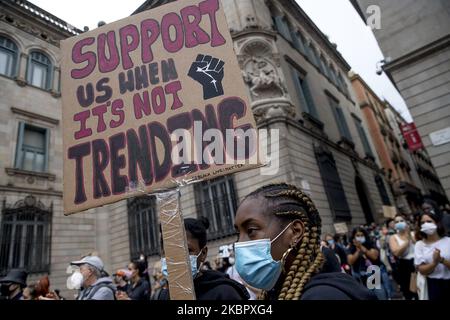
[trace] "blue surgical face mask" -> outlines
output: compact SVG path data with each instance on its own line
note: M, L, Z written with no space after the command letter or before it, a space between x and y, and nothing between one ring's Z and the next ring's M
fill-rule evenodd
M327 243L331 246L333 246L335 243L336 242L332 239L328 240L327 239Z
M407 226L406 222L402 221L395 224L395 229L399 231L403 231L405 230Z
M290 223L280 234L271 241L269 239L265 239L235 243L234 247L235 253L235 266L238 273L243 280L249 285L255 288L262 289L268 291L274 287L282 271L282 266L281 261L274 261L271 252L271 244L277 240L291 225Z
M198 272L197 263L197 258L201 255L202 251L197 255L190 255L189 258L190 258L191 270L193 278L195 278ZM161 271L164 277L168 278L168 274L167 263L166 258L162 258L161 261Z

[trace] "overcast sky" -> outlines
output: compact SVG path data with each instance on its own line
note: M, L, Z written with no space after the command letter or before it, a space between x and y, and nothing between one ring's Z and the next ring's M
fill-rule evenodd
M403 100L386 75L376 76L376 63L384 58L371 31L363 22L351 5L349 0L296 0L303 9L323 32L329 36L330 40L338 45L338 49L356 73L359 73L362 77L380 97L388 100L407 120L411 122L411 117ZM108 23L127 17L145 1L143 0L88 0L66 1L44 0L30 0L31 2L80 29L87 25L91 30L96 27L98 21L102 20Z

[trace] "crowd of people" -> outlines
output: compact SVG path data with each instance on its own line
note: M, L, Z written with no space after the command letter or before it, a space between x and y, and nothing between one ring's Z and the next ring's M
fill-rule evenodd
M399 214L379 225L374 224L357 227L347 234L321 234L322 225L319 213L310 197L294 186L282 183L268 185L260 188L245 197L238 208L235 219L238 241L221 249L221 254L210 262L208 258L207 230L210 224L206 218L184 220L195 294L197 300L243 300L254 299L275 300L386 300L390 299L425 300L441 300L450 298L450 262L449 213L439 209L433 201L425 201L420 212L407 216ZM143 254L138 260L130 262L126 268L118 270L111 276L105 271L102 260L94 253L71 263L67 271L70 275L67 281L67 289L76 290L78 300L170 300L167 260L163 258L150 268ZM21 270L11 270L5 278L0 279L2 296L12 300L64 300L57 290L51 291L47 276L27 286L27 273Z

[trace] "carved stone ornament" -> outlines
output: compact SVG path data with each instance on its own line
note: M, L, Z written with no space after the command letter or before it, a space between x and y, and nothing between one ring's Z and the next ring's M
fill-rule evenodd
M257 100L281 97L285 96L287 92L282 79L278 71L274 58L273 51L270 45L264 41L254 40L245 45L242 51L243 54L240 59L242 64L244 81L248 84L251 95L253 101Z
M277 117L283 117L288 118L295 119L296 113L295 108L288 99L281 97L281 98L262 100L257 101L252 104L252 108L256 123L259 123L265 120Z

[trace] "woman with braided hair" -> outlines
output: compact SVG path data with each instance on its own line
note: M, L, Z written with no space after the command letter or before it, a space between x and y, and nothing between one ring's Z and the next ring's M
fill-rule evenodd
M324 257L320 246L321 226L321 220L318 211L310 198L295 186L283 183L264 186L248 195L242 202L237 211L235 222L235 226L239 234L239 241L235 245L236 268L243 280L253 287L265 290L260 298L269 299L294 300L324 300L331 299L340 300L363 299L374 299L373 295L366 289L346 274L337 272L329 273L321 273Z

